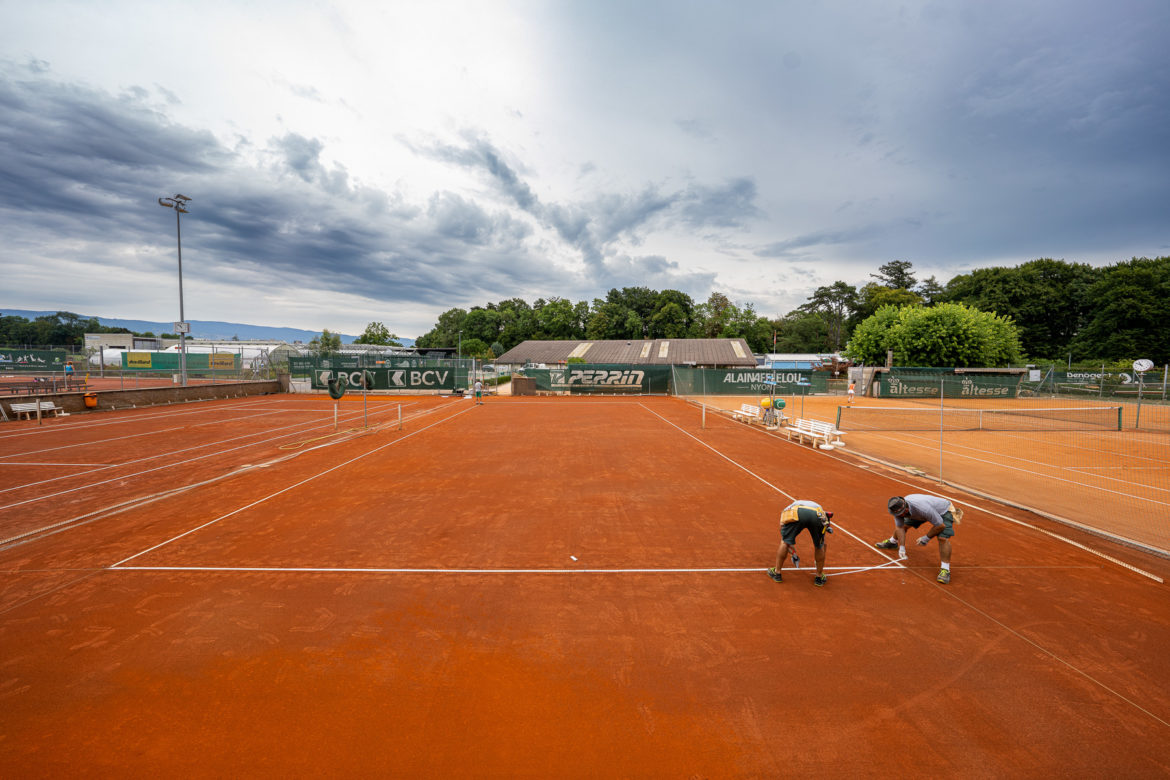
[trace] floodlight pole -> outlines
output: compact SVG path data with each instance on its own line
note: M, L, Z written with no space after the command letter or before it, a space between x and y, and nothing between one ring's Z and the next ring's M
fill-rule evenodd
M158 198L161 206L174 209L176 214L176 226L178 261L179 300L180 306L180 365L181 385L185 387L188 383L187 374L185 342L186 332L182 280L181 249L181 235L180 214L189 212L185 207L190 198L177 193L173 198Z

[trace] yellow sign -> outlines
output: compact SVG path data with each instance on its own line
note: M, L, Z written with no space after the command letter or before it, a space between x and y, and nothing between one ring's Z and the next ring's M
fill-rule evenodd
M148 352L128 352L126 355L126 364L128 368L148 369L152 368L152 354Z
M231 353L216 353L209 355L209 364L211 369L218 370L234 370L235 366L234 359L235 355Z

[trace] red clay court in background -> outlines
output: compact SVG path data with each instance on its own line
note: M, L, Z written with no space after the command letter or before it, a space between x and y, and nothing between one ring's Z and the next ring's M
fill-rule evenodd
M891 530L886 498L939 487L851 456L809 448L720 417L672 398L493 398L481 406L450 397L344 398L337 432L327 398L288 395L94 414L0 426L0 762L7 775L455 775L745 777L768 776L1166 776L1170 771L1170 606L1164 582L1170 562L948 489L966 513L955 538L953 583L939 586L937 547L912 548L904 565L871 546ZM814 499L835 513L826 588L813 588L811 571L786 569L782 585L765 576L779 542L778 511L795 498ZM797 550L811 564L812 544L802 535Z

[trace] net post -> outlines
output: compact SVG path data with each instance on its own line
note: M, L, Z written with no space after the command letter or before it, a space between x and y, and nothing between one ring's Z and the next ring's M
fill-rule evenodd
M705 402L701 404L702 410L702 429L706 430L706 407Z
M837 412L835 426L838 431L841 430L842 410L843 407L838 406Z
M398 430L401 431L402 429L402 405L400 402L398 405Z
M1122 430L1123 418L1123 407L1118 405L1117 410L1117 430L1120 431Z

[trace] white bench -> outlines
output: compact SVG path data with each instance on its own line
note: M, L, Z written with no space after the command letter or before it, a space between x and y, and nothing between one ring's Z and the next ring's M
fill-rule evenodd
M828 449L836 446L840 447L845 445L840 439L842 432L838 431L833 424L809 419L798 418L789 422L785 430L790 441L795 435L802 444L806 438L814 445L822 441L821 448Z
M42 415L49 414L53 416L69 416L62 407L57 406L54 401L42 401L38 402L16 403L10 404L10 410L16 415L17 419L30 419L38 414L38 406Z
M733 411L732 414L736 419L744 418L749 424L754 420L759 420L761 417L761 412L759 408L751 404L741 404L739 411Z

